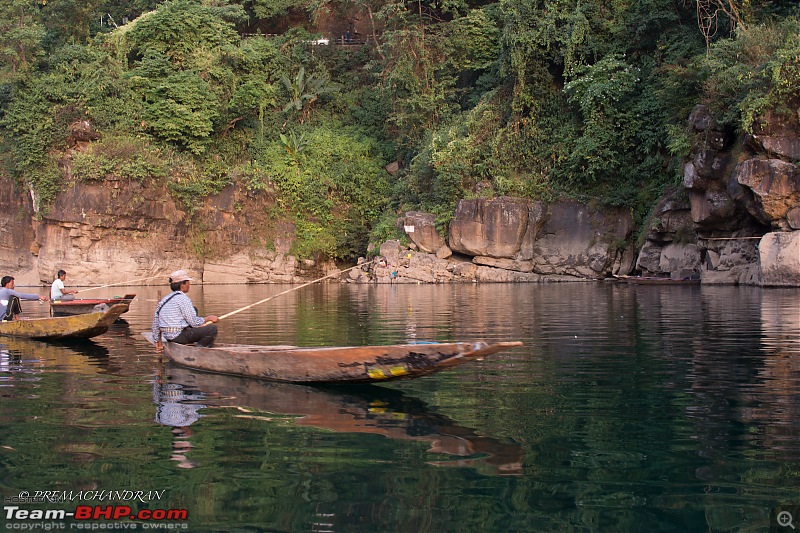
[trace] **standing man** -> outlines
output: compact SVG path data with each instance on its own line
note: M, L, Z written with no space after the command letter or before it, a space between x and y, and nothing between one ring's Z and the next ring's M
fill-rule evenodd
M47 301L45 297L36 294L28 293L21 293L14 290L15 284L15 278L11 276L3 276L0 280L0 320L5 321L9 321L16 320L21 311L21 307L20 300L36 300Z
M207 347L212 345L218 331L216 323L220 319L214 315L199 317L188 294L192 280L184 270L178 270L170 274L169 280L171 293L163 298L156 307L152 323L152 335L158 353L163 350L162 337L168 341L183 344L195 343L199 346ZM204 325L207 321L212 324Z
M57 277L52 284L51 289L51 300L55 301L60 300L64 301L68 300L72 300L76 297L72 296L79 291L65 289L64 282L66 278L66 272L62 269L57 272Z

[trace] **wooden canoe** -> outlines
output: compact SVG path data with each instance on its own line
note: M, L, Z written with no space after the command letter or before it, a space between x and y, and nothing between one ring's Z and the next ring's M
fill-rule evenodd
M137 294L133 294L127 294L124 296L105 299L85 299L61 300L51 301L51 316L56 317L91 313L105 310L114 305L125 305L123 313L127 312L132 301Z
M522 342L501 342L493 344L482 342L464 342L374 346L332 347L265 346L261 345L216 345L212 347L202 347L165 342L163 351L169 359L179 365L200 370L284 382L307 383L355 383L380 382L418 377L433 373L513 347L522 346ZM144 334L151 341L149 333Z
M58 317L21 319L14 321L0 322L0 335L45 340L87 339L105 333L109 328L128 307L122 304L118 304L113 306L105 312L99 312L87 314Z
M675 279L664 277L651 277L629 276L616 276L619 280L630 284L645 285L699 285L702 281L699 279Z

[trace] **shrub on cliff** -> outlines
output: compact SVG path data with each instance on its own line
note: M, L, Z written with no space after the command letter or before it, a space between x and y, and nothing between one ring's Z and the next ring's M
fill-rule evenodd
M720 41L711 46L707 55L698 59L698 70L704 75L703 92L703 101L715 116L721 126L751 133L754 119L768 109L783 110L790 102L796 102L800 95L800 21L796 18L790 18L780 22L772 22L739 28L735 38Z
M390 191L389 176L384 168L386 161L379 145L373 140L364 136L357 129L338 126L334 120L303 129L302 149L290 149L278 140L265 144L255 157L276 187L276 203L299 222L299 232L295 243L296 251L305 256L322 253L330 257L341 258L355 255L366 247L367 233L373 221L377 220L387 205Z

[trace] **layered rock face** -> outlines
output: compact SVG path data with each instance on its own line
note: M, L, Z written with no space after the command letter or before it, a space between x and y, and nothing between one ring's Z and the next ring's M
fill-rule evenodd
M697 106L689 117L688 126L695 139L694 147L684 169L683 190L670 192L655 209L636 266L644 275L668 275L679 278L698 271L704 283L746 284L770 286L796 286L800 276L800 256L796 252L794 231L800 228L800 173L794 161L800 160L800 128L796 116L779 116L771 112L758 119L751 137L737 140L723 132L703 106Z
M36 255L39 249L34 237L34 229L31 223L32 203L29 192L12 181L7 179L0 179L0 276L9 275L13 276L18 286L28 286L38 284L39 278L36 268Z
M264 221L263 198L250 198L247 194L232 186L205 202L198 215L192 218L174 202L165 189L113 178L100 182L78 182L61 194L47 212L33 213L30 195L10 180L0 180L0 197L3 201L0 216L4 230L0 230L0 264L3 274L14 275L19 286L51 283L60 268L68 271L68 284L75 286L101 285L133 280L138 284L166 284L168 274L177 269L185 269L197 280L210 283L295 282L336 268L332 263L318 264L312 261L301 262L288 253L294 234L294 226Z
M631 215L623 210L600 210L577 202L563 201L550 204L509 197L460 200L446 236L437 231L434 214L410 211L396 221L410 243L408 248L393 240L380 247L386 263L365 263L362 269L351 270L347 280L359 282L545 281L598 279L632 272L680 279L699 274L704 283L800 286L800 173L796 164L800 159L800 122L796 114L767 113L755 121L752 135L739 140L721 129L702 105L690 115L687 126L696 140L683 172L683 187L669 192L655 208L638 253L631 243ZM135 279L138 283L163 284L168 273L180 267L206 283L298 282L337 271L333 262L300 261L289 253L296 232L293 225L272 220L264 207L271 202L269 191L256 196L232 185L205 201L192 215L174 202L165 187L108 176L102 181L75 181L46 212L34 213L31 193L7 178L0 178L0 269L17 278L19 286L51 283L57 269L67 269L71 285L99 285Z
M501 197L492 199L459 200L446 242L436 231L434 215L415 212L408 213L399 221L412 245L406 249L397 241L390 241L381 246L380 253L386 260L386 266L379 264L372 268L372 277L354 272L350 277L353 281L415 282L490 281L494 282L582 280L603 278L630 269L631 252L626 254L625 242L631 231L630 215L622 210L598 211L576 202L558 202L549 205L517 198Z

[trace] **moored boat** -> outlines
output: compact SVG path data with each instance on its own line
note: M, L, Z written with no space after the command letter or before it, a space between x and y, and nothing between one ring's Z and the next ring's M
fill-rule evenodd
M400 379L407 379L430 374L513 347L521 346L522 342L502 342L491 344L483 342L464 342L374 346L330 347L310 347L221 344L210 347L203 347L166 342L163 351L169 359L179 365L206 371L285 382L306 383L352 383L381 382ZM144 335L152 342L149 332Z
M128 307L123 304L116 304L106 311L79 315L39 318L21 318L17 320L0 322L0 335L43 340L54 340L87 339L105 333L110 327Z
M103 299L85 299L61 300L51 301L51 316L55 317L93 313L99 311L104 311L114 305L125 305L123 313L127 312L132 301L136 297L136 293L111 298Z
M655 277L633 276L616 276L616 279L630 284L645 285L699 285L702 280L693 278L683 279L674 279L666 277Z

